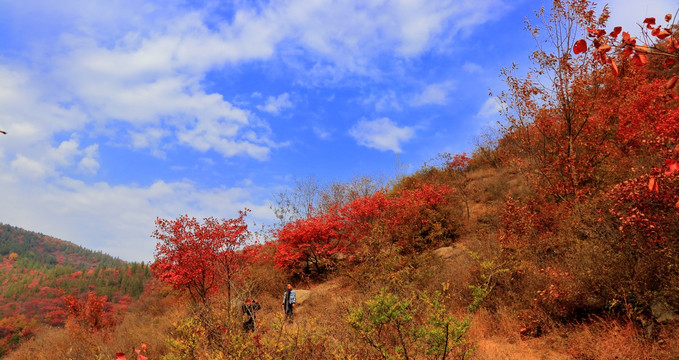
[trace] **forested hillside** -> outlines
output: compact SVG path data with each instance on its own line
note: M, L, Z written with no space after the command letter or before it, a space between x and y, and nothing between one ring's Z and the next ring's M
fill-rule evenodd
M113 316L141 294L146 280L150 275L148 267L142 264L131 264L104 254L85 249L69 242L0 223L0 319L0 354L12 348L44 325L63 326L69 314L68 304L65 300L71 295L71 300L87 297L88 291L102 298L102 312Z

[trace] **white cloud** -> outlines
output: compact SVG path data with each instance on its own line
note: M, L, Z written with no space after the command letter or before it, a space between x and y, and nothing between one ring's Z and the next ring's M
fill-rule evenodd
M325 139L329 139L331 137L331 133L321 126L317 124L316 124L312 126L313 133L319 138L325 140Z
M131 145L135 148L150 148L157 149L161 143L162 139L170 135L170 131L159 127L154 126L150 126L137 131L130 131Z
M359 145L377 149L383 151L401 152L401 143L409 140L414 136L415 132L413 128L409 127L399 127L388 118L382 118L371 121L367 120L361 120L349 130L349 134L357 141Z
M95 144L88 147L83 150L83 155L84 155L78 164L78 171L82 173L89 174L94 174L99 170L100 165L97 159L98 155L98 144Z
M268 97L264 105L256 106L260 110L275 115L279 115L282 110L288 109L293 107L293 103L290 101L290 97L288 93L284 93L276 97L270 96Z
M239 11L233 23L223 29L230 35L237 34L243 40L237 44L256 44L272 52L257 52L261 57L273 55L274 49L290 48L295 49L301 48L310 52L312 66L305 70L320 75L332 76L344 70L362 74L371 73L371 59L383 53L389 53L401 57L412 57L439 45L442 38L449 38L465 28L472 28L495 18L508 9L500 0L442 0L438 1L424 0L402 1L371 1L297 0L284 2L270 2L257 11L251 9ZM328 61L332 66L319 64Z
M22 181L22 177L26 177L32 179L40 179L57 176L62 172L67 172L71 170L85 174L95 174L99 168L98 155L98 145L94 144L82 149L80 147L80 142L73 138L62 142L56 147L51 147L49 144L43 143L34 144L29 150L28 148L14 154L14 158L11 162L11 168L15 171L6 173L6 178L16 182Z
M257 200L258 194L267 191L246 183L239 187L230 188L200 189L188 182L168 182L158 181L148 186L124 185L115 186L105 183L88 184L66 177L50 182L41 183L37 186L23 182L12 182L0 176L0 185L3 189L3 202L10 204L22 204L22 206L0 206L0 218L3 222L71 241L90 249L97 250L132 261L151 261L156 241L150 237L156 217L172 219L184 213L199 219L206 217L232 218L238 215L237 211L248 207L253 212L245 219L259 223L272 223L274 219L265 200Z
M379 112L394 110L398 111L402 109L398 98L395 91L389 89L386 93L378 95L372 94L364 99L363 102L365 104L374 106L375 110Z
M73 104L64 105L60 103L61 98L52 96L49 91L41 87L41 82L30 71L23 69L14 69L0 63L0 115L4 130L13 135L3 140L10 146L17 148L30 148L35 143L49 140L54 133L77 130L87 123L87 118L77 106Z
M11 162L11 166L13 170L26 177L33 178L38 178L46 176L47 170L44 165L38 161L28 158L22 155L17 155L16 159Z
M447 104L448 100L448 94L453 88L453 83L449 81L441 83L428 85L421 93L417 95L412 99L410 103L415 106L430 105L443 105Z
M489 97L484 103L477 113L476 117L484 118L488 118L499 115L503 108L502 104L497 97Z
M465 62L462 67L463 70L468 73L473 74L479 74L483 72L483 70L482 66L476 63L470 62Z

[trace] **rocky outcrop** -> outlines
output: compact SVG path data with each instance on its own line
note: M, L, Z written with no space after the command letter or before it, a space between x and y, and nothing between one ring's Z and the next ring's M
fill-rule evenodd
M299 305L303 304L305 302L310 298L311 294L311 290L301 290L295 289L296 297L296 304Z
M663 324L673 323L677 321L677 317L676 310L670 306L664 298L656 298L651 305L651 312L654 318L658 323Z

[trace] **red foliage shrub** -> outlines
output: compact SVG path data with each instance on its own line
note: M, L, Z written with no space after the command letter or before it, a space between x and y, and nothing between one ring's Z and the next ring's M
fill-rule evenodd
M403 253L409 253L439 243L442 238L449 236L448 229L443 223L447 221L455 221L442 214L439 207L446 205L448 195L451 191L447 186L422 183L411 188L403 188L390 193L378 191L371 195L356 199L341 207L334 206L325 214L298 220L285 226L277 232L278 244L274 258L277 267L295 273L306 271L320 274L333 269L340 258L356 259L362 255L358 253L359 244L379 229L381 237L398 246Z
M107 297L97 295L94 291L89 291L85 300L72 295L68 295L63 297L64 304L69 315L69 318L91 332L96 332L106 328L112 327L116 323L112 312L110 312L110 303L107 302Z
M670 159L662 169L657 168L650 174L643 175L615 186L609 195L614 202L610 211L621 221L620 230L632 237L632 245L639 245L646 248L654 246L663 246L669 241L676 241L679 234L679 166L676 161Z

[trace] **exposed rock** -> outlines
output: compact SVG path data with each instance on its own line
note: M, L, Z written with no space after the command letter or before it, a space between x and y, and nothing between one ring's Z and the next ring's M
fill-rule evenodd
M663 324L671 323L677 320L677 316L675 310L668 304L664 298L656 298L651 305L651 312L653 316L658 323Z
M437 256L444 259L452 259L467 255L467 254L463 248L452 246L448 246L450 247L443 247L436 249L433 253Z
M296 304L298 305L302 304L306 301L308 300L311 295L311 291L309 290L301 290L295 289L296 297Z
M439 248L432 252L433 256L441 259L441 266L437 267L435 271L439 272L445 278L449 279L447 282L450 287L450 292L457 294L461 294L468 290L469 285L472 281L472 270L474 263L472 257L466 249L458 244L452 246Z

